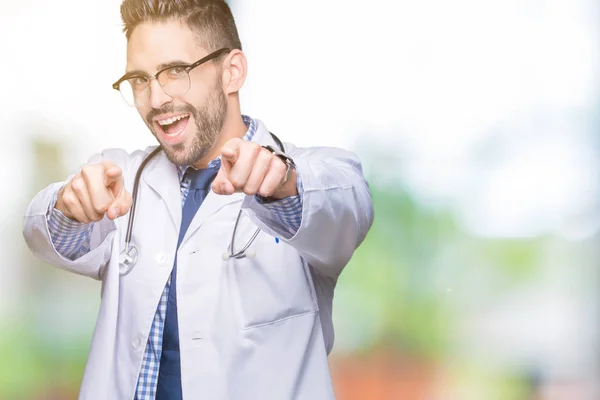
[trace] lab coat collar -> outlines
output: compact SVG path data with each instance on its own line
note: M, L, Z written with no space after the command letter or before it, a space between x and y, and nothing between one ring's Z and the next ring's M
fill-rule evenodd
M169 161L164 151L160 151L155 158L150 161L146 168L148 171L142 174L144 182L160 196L168 210L172 221L176 231L179 231L182 217L182 211L180 189L180 182L176 166ZM143 201L143 194L137 201Z

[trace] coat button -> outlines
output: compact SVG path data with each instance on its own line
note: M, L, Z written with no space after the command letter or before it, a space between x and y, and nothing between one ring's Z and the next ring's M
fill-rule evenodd
M140 348L142 340L139 337L134 339L132 344L134 349L138 350Z
M166 260L166 255L163 253L158 253L155 258L157 264L162 266L166 264L167 258Z

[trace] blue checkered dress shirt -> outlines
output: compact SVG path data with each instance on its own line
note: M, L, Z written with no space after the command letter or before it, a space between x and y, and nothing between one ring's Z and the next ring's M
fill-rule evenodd
M136 400L153 400L155 396L162 348L163 331L170 285L170 278L161 296L150 331L142 362L137 384L136 395ZM65 257L74 260L90 251L90 236L93 224L82 224L67 218L59 211L53 208L58 194L55 194L54 199L49 208L48 215L48 224L52 240L58 252ZM285 226L289 227L292 232L296 232L300 228L302 213L302 185L299 172L297 174L297 183L299 195L275 201L270 201L257 195L258 202L271 211ZM178 167L182 201L182 207L189 190L189 180L185 173L188 167ZM251 141L255 135L257 126L255 121L246 115L242 117L248 129L243 139ZM217 167L220 162L219 158L210 162L208 167Z

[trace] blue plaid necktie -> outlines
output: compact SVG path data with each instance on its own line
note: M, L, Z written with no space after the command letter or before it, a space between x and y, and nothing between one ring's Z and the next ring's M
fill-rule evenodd
M181 375L178 324L176 295L177 259L176 255L171 276L170 290L168 297L163 336L162 350L157 387L156 400L182 400ZM181 226L177 245L178 249L193 218L206 196L210 191L210 186L218 171L218 168L212 168L197 170L190 168L187 173L191 180L188 194L183 207Z

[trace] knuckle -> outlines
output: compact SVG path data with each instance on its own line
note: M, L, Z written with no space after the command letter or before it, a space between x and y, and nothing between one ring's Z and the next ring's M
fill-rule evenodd
M109 160L106 160L100 163L95 165L100 165L102 166L106 169L118 166L113 162Z
M248 188L256 192L259 188L262 182L263 181L259 178L255 177L251 177L245 185Z
M256 194L258 191L261 185L261 181L257 179L250 179L246 184L244 187L244 193L249 194ZM246 193L246 191L248 192L250 193Z
M128 212L131 206L131 203L126 199L122 201L115 205L118 209L121 215L122 214Z
M273 166L274 170L280 174L285 174L285 173L287 169L287 165L279 157L275 156L274 155Z
M264 150L260 144L253 142L247 142L250 150L252 151L252 153L256 155L257 154L261 152L261 150Z
M267 162L271 161L273 157L275 157L271 152L261 147L260 151L259 158L264 161Z
M257 193L259 189L259 185L255 183L249 182L244 187L242 191L247 195L253 195Z
M74 193L81 194L85 191L85 182L84 182L82 177L78 176L71 181L71 187Z
M111 204L105 201L98 201L92 203L93 211L97 214L101 214L103 215L108 209L110 205Z
M270 197L273 193L273 191L268 188L264 186L259 189L258 194L263 197Z
M133 200L132 196L129 192L125 192L125 197L126 201L127 209L131 208L132 204L133 204Z
M82 168L80 172L81 176L85 179L89 179L92 175L94 169L93 165L87 165L83 167Z
M62 200L65 206L69 209L70 209L78 203L77 198L73 192L71 191L65 191L63 194L63 198Z
M92 180L97 179L100 177L102 172L105 168L105 164L101 163L96 163L98 164L89 164L84 166L81 170L81 174L83 178L87 181L91 181Z
M237 189L242 188L243 185L244 187L244 182L238 177L230 177L229 182Z

